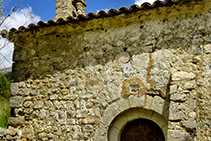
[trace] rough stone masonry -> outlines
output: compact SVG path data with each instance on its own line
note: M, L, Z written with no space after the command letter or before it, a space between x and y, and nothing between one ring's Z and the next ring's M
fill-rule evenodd
M172 141L211 141L211 60L211 4L211 0L174 1L168 0L164 3L159 1L150 6L144 3L141 8L135 5L128 9L123 7L118 10L111 10L107 13L101 11L96 15L91 13L86 16L80 16L76 19L70 18L66 20L60 19L56 21L42 22L17 29L11 29L7 38L15 44L13 59L13 82L11 86L12 97L9 104L12 109L12 117L8 120L10 127L6 130L0 129L0 140L35 141L39 140L46 141L57 141L61 140L78 141L119 141L123 129L127 123L136 119L147 119L157 124L163 133L165 140Z
M86 5L85 1L87 0L56 0L56 5L55 20L58 20L59 18L63 18L65 19L69 17L77 17L79 15L85 15L85 9Z

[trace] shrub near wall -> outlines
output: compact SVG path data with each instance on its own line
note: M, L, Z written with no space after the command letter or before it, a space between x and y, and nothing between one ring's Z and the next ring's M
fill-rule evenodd
M0 127L7 128L8 124L8 120L10 116L10 114L9 101L7 100L0 100Z
M7 128L8 124L8 119L10 116L10 109L9 105L10 93L10 86L11 82L10 78L6 75L4 74L0 74L0 127Z

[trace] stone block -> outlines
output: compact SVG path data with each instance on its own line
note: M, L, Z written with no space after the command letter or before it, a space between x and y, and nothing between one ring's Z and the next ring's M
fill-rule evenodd
M56 109L59 109L63 107L61 102L57 101L54 101L53 103Z
M47 133L43 132L45 133L39 133L38 136L39 139L45 140L47 139L43 139L47 136Z
M22 132L24 135L33 134L34 133L33 126L31 125L27 125L29 126L25 126L22 131Z
M46 117L47 111L45 110L40 110L39 118L42 119L44 119Z
M82 128L83 131L86 132L92 132L94 129L93 125L84 125Z
M128 99L130 103L131 108L138 107L143 107L145 102L145 97L147 96L143 95L139 97L136 95L130 95Z
M110 141L118 141L118 137L120 132L118 129L114 128L112 128L109 132L109 138L108 136L109 140Z
M67 124L70 125L75 125L76 124L76 120L74 119L67 119Z
M30 93L30 89L28 88L25 88L21 89L21 95L26 96L28 96Z
M174 121L170 122L172 121L168 121L168 129L171 130L182 130L185 129L181 126L181 122L176 122Z
M123 126L127 123L128 123L128 119L126 115L124 114L120 114L115 120L113 124L114 127L120 130L121 130Z
M53 103L50 101L45 101L45 107L43 108L48 109L49 109L53 107Z
M162 129L164 133L165 137L167 137L168 127L168 121L167 124L162 127Z
M24 61L26 57L26 52L23 50L14 50L13 57L13 61Z
M83 139L83 134L80 132L75 132L72 134L72 138L75 140L79 140Z
M162 116L167 120L169 119L169 106L170 104L167 100L166 102L165 100L164 105Z
M60 92L59 89L55 88L56 89L52 89L52 93L54 94L58 94Z
M129 102L128 99L122 99L118 101L117 100L117 104L119 108L119 111L122 112L130 108Z
M168 121L159 114L155 112L153 112L151 119L153 121L158 125L159 125L160 128L162 128L166 126L168 126Z
M13 71L12 74L12 78L14 82L17 82L24 81L25 76L24 75L24 71L22 70L20 71Z
M57 113L60 119L65 117L65 113L64 112L60 110L56 110ZM41 111L42 111L42 110L41 109Z
M59 121L58 119L58 124L61 125L66 125L67 124L67 120L65 119L60 119Z
M84 99L84 100L92 98L94 96L91 94L88 94L84 95L80 95L80 99ZM77 97L77 96L76 95L76 97Z
M137 109L138 117L139 118L147 119L151 119L151 118L153 111L149 110L141 109Z
M57 65L54 67L58 70L63 70L67 68L69 66L68 63L61 63Z
M7 130L1 127L0 128L0 136L3 136L7 134L6 131Z
M86 119L87 118L83 119L82 118L81 123L86 124L93 124L97 121L94 119L88 119L90 118Z
M31 90L31 92L30 92L32 96L37 96L39 92L39 90Z
M41 101L34 101L34 109L41 109L43 106L43 102Z
M54 83L58 82L58 78L54 78L50 79L50 82Z
M158 96L155 96L150 107L150 109L160 114L161 115L162 115L164 107L164 104L165 100Z
M25 101L23 105L25 107L31 107L32 106L32 102L30 101Z
M56 100L57 99L57 95L55 94L51 94L50 96L50 100Z
M184 130L168 130L168 136L167 140L170 141L183 141L187 139L187 137L188 139L190 135Z
M153 97L148 95L147 96L147 97L144 104L144 108L146 109L150 109L151 104L153 100Z
M74 94L70 94L72 95L68 95L69 100L73 101L77 99L78 97L78 95Z
M129 61L130 57L129 53L125 52L124 52L117 54L114 59L114 65L117 71L118 69L120 71L121 70L121 66L123 63L127 63Z
M181 107L180 104L172 101L170 102L169 113L169 120L175 121L176 120L180 120L184 117L184 113L180 110L182 109L178 107Z
M9 106L12 108L18 108L22 107L23 97L21 96L15 96L10 98L10 102Z
M10 117L8 121L8 124L14 127L22 126L24 123L24 119L20 117Z
M178 86L176 85L171 85L170 88L170 94L176 93L177 91Z
M175 81L189 80L193 80L195 78L195 74L191 73L193 72L178 71L179 72L175 72L172 76L172 80Z
M170 111L169 114L169 120L173 121L180 120L183 118L184 114L184 113L180 111L175 111L177 112L173 111Z
M133 62L134 68L138 70L139 72L142 68L147 69L149 65L149 54L147 53L141 53L143 54L138 54L133 56Z
M191 48L191 54L196 55L200 55L202 52L202 46L200 45L192 45Z
M204 52L204 53L208 54L211 53L211 44L207 44L203 46Z
M35 134L36 133L40 133L45 131L45 129L43 125L36 123L35 123L33 127L34 129ZM58 125L58 124L57 123L57 125ZM56 128L56 127L55 126L55 128Z
M171 94L170 99L170 100L177 101L186 101L187 99L187 94L179 93L174 93L176 94Z
M139 115L137 111L139 109L131 109L130 112L126 112L125 115L127 118L129 122L139 118Z
M130 76L128 75L135 72L135 71L131 62L127 62L129 63L123 63L121 66L123 73L124 76Z
M173 39L172 39L169 41L170 47L181 46L185 44L186 42L187 41L183 38L175 38Z
M95 140L93 141L108 141L108 136L107 138L108 134L107 136L108 126L106 125L101 123L95 132L94 137Z
M195 109L196 109L198 104L196 99L194 99L188 98L190 99L186 99L188 100L184 102L186 103L180 104L181 108L185 110L186 111L190 110L190 109L195 111Z
M188 117L191 119L196 119L197 115L197 113L193 111L188 113Z
M120 111L119 112L119 107L116 103L112 103L114 104L109 105L105 111L101 120L101 122L109 126L113 119L118 115Z
M184 89L195 89L196 87L196 81L194 80L192 81L190 81L184 84Z
M16 95L18 91L18 83L11 83L11 88L10 86L11 94L12 96L16 96Z
M19 82L18 85L19 88L25 88L26 87L26 83L24 82Z
M186 130L191 131L195 131L197 127L197 125L196 120L189 120L187 121L183 121L181 122L183 126L184 126Z
M66 88L77 87L79 84L78 80L74 80L76 81L71 81L67 83Z
M9 140L13 140L13 137L10 135L6 135L6 139Z
M192 58L192 62L196 64L198 63L198 64L202 62L202 57L200 56L195 56Z
M87 116L87 109L80 109L82 110L77 110L76 115L77 118L83 118Z

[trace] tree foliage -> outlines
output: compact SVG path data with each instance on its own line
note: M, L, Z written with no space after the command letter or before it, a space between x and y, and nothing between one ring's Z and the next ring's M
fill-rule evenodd
M9 77L5 74L0 74L0 99L4 99L8 100L10 97L10 88L11 82L10 77Z
M9 100L11 95L10 90L11 81L10 77L5 74L0 73L0 127L7 128L8 126L8 120L10 116L10 110L11 110L9 106Z
M9 102L7 101L0 100L0 127L7 128L8 126L8 120L10 116L10 110L11 110L9 106Z

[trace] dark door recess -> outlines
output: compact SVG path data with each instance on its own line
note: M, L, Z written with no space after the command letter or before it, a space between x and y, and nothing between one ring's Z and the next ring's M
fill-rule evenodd
M144 119L138 119L131 122L129 122L123 130L121 136L121 141L165 141L165 138L163 133L159 126L157 124L150 120Z

